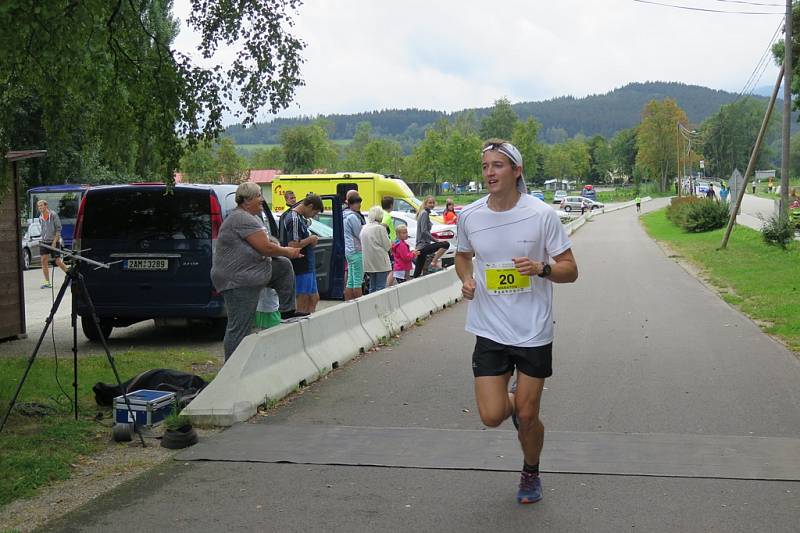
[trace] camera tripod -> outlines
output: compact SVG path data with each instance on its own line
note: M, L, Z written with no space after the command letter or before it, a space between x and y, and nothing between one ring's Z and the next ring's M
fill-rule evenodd
M72 347L73 359L73 410L75 419L78 420L78 358L77 335L77 300L82 300L89 309L94 326L97 330L107 358L122 393L133 428L134 432L138 433L142 446L146 447L142 434L136 430L136 418L116 367L114 358L110 352L105 336L101 332L100 325L95 308L88 291L83 276L80 272L80 264L85 263L90 264L98 268L109 268L109 264L101 263L84 257L77 253L62 250L40 243L40 247L59 253L73 260L72 264L67 271L65 281L59 290L40 336L33 351L28 359L28 364L20 381L6 413L0 425L1 433L15 405L22 388L35 360L41 345L68 288L72 286L71 323L73 339Z

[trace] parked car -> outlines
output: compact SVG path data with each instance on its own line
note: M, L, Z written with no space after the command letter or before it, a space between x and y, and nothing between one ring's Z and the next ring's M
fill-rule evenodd
M543 201L544 201L544 195L542 191L538 190L532 190L534 191L530 191L530 195L535 197Z
M29 225L27 230L23 236L21 242L23 268L26 270L30 269L32 265L40 263L41 260L39 243L41 234L41 228L38 219L34 219Z
M77 307L84 333L89 340L99 340L101 332L107 338L114 327L121 327L153 318L157 325L210 324L213 332L221 337L227 322L223 298L212 285L210 275L215 241L224 218L235 208L235 185L199 185L177 184L168 195L164 185L151 183L92 187L85 193L79 209L75 231L75 247L84 250L85 257L111 265L108 269L83 268L82 272L100 322L100 331L95 327L85 302L78 300ZM271 232L277 232L277 226L271 214L265 221ZM334 279L344 282L340 269L335 269L329 281L333 285ZM334 196L327 199L334 209L339 208ZM318 261L323 261L326 254L322 252Z
M567 212L570 212L574 210L580 211L582 204L586 203L592 211L596 209L605 208L604 204L581 196L567 196L561 200L561 209Z
M556 191L555 190L553 203L556 204L560 204L563 199L564 198L568 196L567 191L560 190Z
M433 222L431 233L434 240L448 242L449 246L442 257L442 265L447 266L454 264L457 242L457 226L453 224L441 224ZM415 246L416 240L416 229L417 225L416 216L412 213L407 213L399 211L392 211L391 215L395 223L395 227L400 224L405 224L408 228L408 233L409 237L407 242L412 250Z
M580 196L591 199L592 200L596 200L596 191L592 185L590 184L586 184L581 191Z

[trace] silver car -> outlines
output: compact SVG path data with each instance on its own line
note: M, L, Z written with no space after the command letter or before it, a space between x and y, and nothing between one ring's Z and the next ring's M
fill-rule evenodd
M591 199L579 196L568 196L562 199L560 208L567 212L570 212L574 210L580 211L583 204L586 204L587 208L591 210L600 209L604 208L604 204Z
M32 265L40 263L40 248L39 244L41 235L41 228L38 219L34 219L29 225L26 232L22 238L21 245L21 249L23 261L23 268L26 270L30 269Z

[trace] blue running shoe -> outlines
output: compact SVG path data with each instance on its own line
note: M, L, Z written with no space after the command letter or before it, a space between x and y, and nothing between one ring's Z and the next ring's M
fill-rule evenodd
M542 499L542 495L541 480L537 474L522 472L519 485L519 489L517 495L517 501L521 504L528 504L537 502Z
M511 416L512 422L517 430L519 430L519 423L515 410L512 410L512 414ZM511 385L510 391L509 391L511 394L515 394L517 389L517 382L518 381L514 380Z

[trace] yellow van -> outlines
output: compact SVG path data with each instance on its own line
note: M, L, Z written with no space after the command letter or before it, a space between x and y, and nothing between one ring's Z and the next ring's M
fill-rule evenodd
M284 197L285 191L290 190L294 192L297 199L301 200L309 193L320 195L327 195L338 194L343 200L348 190L357 189L362 199L361 211L366 211L373 206L380 206L383 196L392 196L395 200L393 210L407 212L416 213L421 204L406 183L401 179L387 177L381 174L348 172L350 173L280 175L272 181L272 211L281 212L286 209Z

